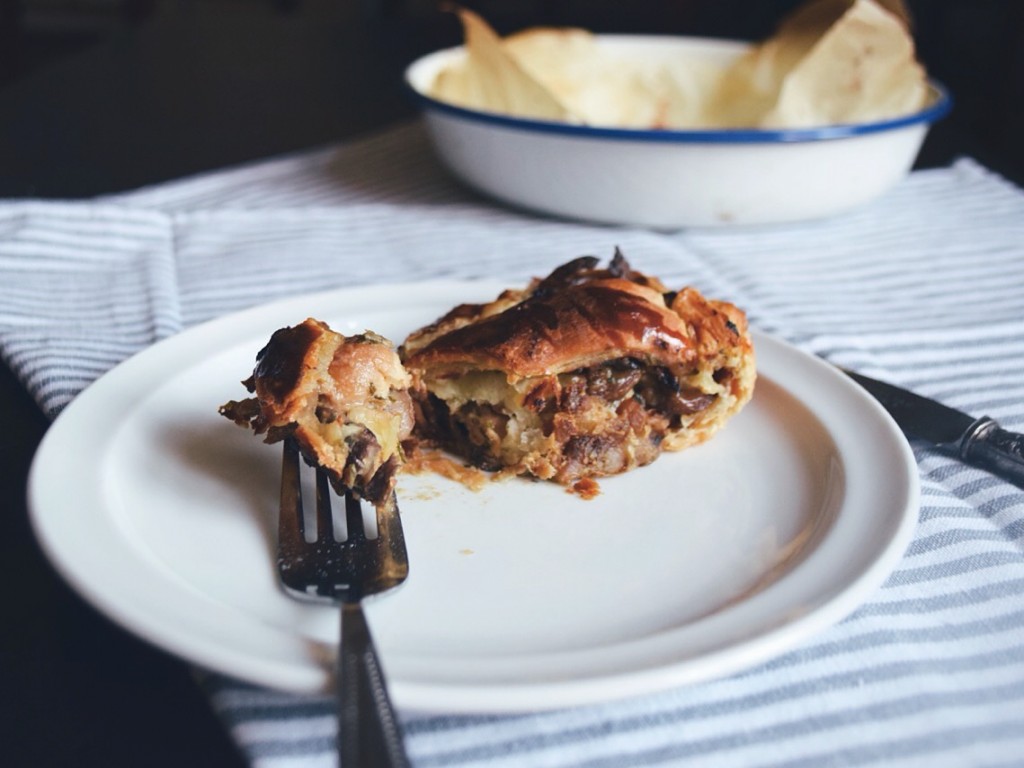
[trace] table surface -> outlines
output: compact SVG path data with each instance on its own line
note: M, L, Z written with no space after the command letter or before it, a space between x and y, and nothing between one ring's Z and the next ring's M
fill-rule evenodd
M384 15L351 14L345 20L191 5L186 13L159 14L140 26L122 29L87 49L43 67L0 88L0 197L78 198L127 189L352 137L413 113L399 78L404 65L418 54L457 41L458 31L450 19L400 20ZM4 608L0 676L9 708L0 730L5 765L212 766L227 768L243 763L193 679L191 667L120 630L77 597L49 567L31 534L24 499L26 473L48 422L7 367L0 364L0 496L3 500L0 543L7 576L1 588ZM944 165L959 154L969 154L1019 182L1024 178L1024 162L1016 145L1001 141L1002 131L1021 125L1019 112L994 114L1010 103L1021 104L1021 56L998 86L1000 97L992 98L992 37L971 39L971 28L957 22L956 3L936 2L931 16L920 19L934 50L946 50L950 57L925 63L957 96L955 115L932 131L917 165ZM961 47L946 45L942 35L963 35Z

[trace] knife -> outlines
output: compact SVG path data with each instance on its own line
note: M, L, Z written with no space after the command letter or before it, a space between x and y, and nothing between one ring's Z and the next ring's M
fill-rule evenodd
M945 452L954 454L962 461L984 469L1002 477L1019 487L1024 488L1024 435L1003 429L995 420L987 416L976 418L941 403L895 386L843 368L845 373L875 397L890 414L905 433L926 440Z

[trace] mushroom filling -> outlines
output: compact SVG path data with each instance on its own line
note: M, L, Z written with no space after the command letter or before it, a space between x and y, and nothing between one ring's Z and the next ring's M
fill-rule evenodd
M649 366L634 358L626 357L556 375L531 378L509 385L503 373L492 371L436 379L426 383L430 393L419 405L421 418L416 420L424 435L483 469L494 470L515 464L531 453L541 449L552 463L554 475L577 475L584 469L607 475L654 461L667 432L690 422L714 403L718 396L687 384L666 368Z

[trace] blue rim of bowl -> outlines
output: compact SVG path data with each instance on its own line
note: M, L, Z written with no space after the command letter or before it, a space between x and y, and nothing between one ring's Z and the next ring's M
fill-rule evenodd
M720 129L716 130L636 129L598 127L524 118L469 109L437 100L419 91L406 77L405 85L415 101L424 109L432 110L467 120L528 132L537 132L576 137L663 143L717 143L721 144L756 143L787 143L842 139L895 130L920 124L931 124L943 118L952 109L952 98L946 88L938 82L930 80L928 84L936 96L931 104L918 112L896 118L868 123L840 124L808 128L782 129Z

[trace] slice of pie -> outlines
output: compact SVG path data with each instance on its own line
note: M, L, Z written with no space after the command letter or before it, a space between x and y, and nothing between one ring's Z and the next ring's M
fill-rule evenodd
M665 450L674 451L707 440L751 399L755 378L755 357L744 313L730 303L706 299L693 287L671 292L658 279L635 271L618 251L607 268L599 268L597 258L583 257L561 266L544 279L535 279L524 290L506 290L491 303L459 305L434 323L411 334L398 351L411 376L418 437L484 469L531 475L569 485L581 480L617 474L654 461Z
M307 462L325 468L339 494L348 489L376 504L390 497L401 462L401 443L412 433L414 412L408 390L411 381L390 341L371 332L348 337L331 330L325 323L309 318L301 324L277 330L257 356L255 370L243 383L255 397L229 402L219 408L221 414L266 436L265 442L273 443L292 436Z

